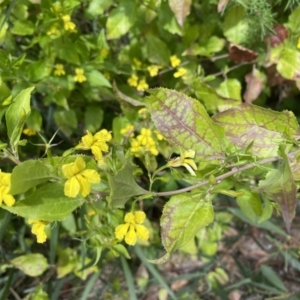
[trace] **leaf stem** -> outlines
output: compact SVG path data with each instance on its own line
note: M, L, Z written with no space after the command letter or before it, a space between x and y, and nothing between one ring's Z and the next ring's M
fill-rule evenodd
M216 177L216 179L217 183L218 183L227 178L235 174L252 168L258 165L259 164L260 165L280 160L283 157L277 156L275 157L274 157L263 159L257 162L250 163L243 166L239 166L233 167L230 171L226 173ZM210 184L209 180L205 180L198 183L188 187L173 191L153 193L153 196L170 196L180 194L186 192L188 192L194 189ZM299 153L300 153L300 150L295 150L297 151L292 152L287 155L290 159L294 157Z

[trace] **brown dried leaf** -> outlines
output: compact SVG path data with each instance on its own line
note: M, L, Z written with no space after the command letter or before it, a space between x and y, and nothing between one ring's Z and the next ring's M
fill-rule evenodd
M184 25L185 18L189 15L191 6L192 0L169 0L169 5L174 14L177 21L180 26L183 27Z
M230 42L229 51L229 59L235 62L236 63L249 62L254 61L257 57L258 53L250 49L248 49L239 45L231 43Z
M247 84L247 87L243 97L246 102L250 103L257 99L257 98L260 94L261 93L264 80L262 73L254 67L251 73L249 73L245 76L245 80Z
M265 41L269 42L269 43L272 48L274 48L281 44L288 36L288 30L281 24L276 24L273 29L275 33L274 35L270 35L266 36Z

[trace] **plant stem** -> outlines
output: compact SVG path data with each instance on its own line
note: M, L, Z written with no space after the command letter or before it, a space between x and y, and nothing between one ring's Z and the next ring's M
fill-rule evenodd
M274 157L263 159L257 162L252 163L241 166L233 167L232 170L226 173L216 177L216 179L217 183L218 183L227 178L235 174L252 168L258 165L260 165L268 163L277 161L282 159L283 158L279 156L275 156L277 157ZM194 189L210 184L209 180L204 180L194 185L181 189L174 191L153 193L153 196L170 196L180 194L186 192L188 192ZM292 152L287 155L290 159L291 158L295 157L299 152L300 154L300 150L295 150L297 151Z

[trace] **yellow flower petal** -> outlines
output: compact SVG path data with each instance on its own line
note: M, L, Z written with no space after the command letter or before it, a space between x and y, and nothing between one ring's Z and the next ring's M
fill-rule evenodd
M106 141L106 142L111 140L112 138L111 132L107 131L109 130L103 129L101 130L94 135L96 136L94 136L96 140Z
M135 227L136 232L138 237L143 240L148 240L149 238L149 230L143 225L136 224Z
M92 152L95 157L95 158L97 161L101 160L103 156L102 155L101 149L97 146L92 146L91 148Z
M122 240L126 234L128 230L129 227L129 223L125 223L127 224L122 224L117 226L115 229L115 237L120 240Z
M137 235L135 231L135 226L132 224L130 224L129 230L125 236L125 241L128 245L132 245L132 246L136 244L137 239Z
M186 163L183 163L182 166L184 166L192 176L196 176L195 172L194 171L191 167L191 166Z
M85 169L86 165L85 161L84 160L81 156L78 156L75 161L74 163L78 171L75 173L77 173Z
M82 144L85 150L86 150L90 149L94 141L93 135L87 130L87 134L86 135L82 137L81 142L82 140Z
M83 197L85 197L90 194L91 189L91 185L89 181L84 178L81 174L77 174L79 175L76 175L76 179L78 180L80 187L80 192Z
M134 223L135 221L135 217L133 213L131 211L130 213L126 213L125 218L124 216L124 221L127 223Z
M80 185L76 177L72 177L66 181L64 185L64 193L66 196L74 198L79 194L80 190Z
M46 225L43 222L39 221L35 221L32 227L32 228L31 232L37 236L37 242L40 243L44 243L46 241L47 237L47 236L44 230Z
M88 169L86 170L85 170L80 173L85 179L91 183L96 183L100 182L100 176L97 172L97 171L89 169Z
M7 194L3 196L3 199L6 205L9 207L13 206L15 202L15 200L13 196L9 194Z
M141 224L142 223L145 221L146 215L143 211L135 211L134 214L134 219L135 223Z

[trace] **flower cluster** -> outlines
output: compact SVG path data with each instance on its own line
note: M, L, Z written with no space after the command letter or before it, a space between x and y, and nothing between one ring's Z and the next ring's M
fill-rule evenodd
M127 124L126 127L122 128L120 131L120 132L123 136L128 137L128 136L132 138L133 136L134 138L134 132L133 134L134 128L134 126L130 124Z
M127 81L130 86L137 87L135 88L139 91L143 91L149 88L149 86L146 81L145 79L141 79L139 80L138 76L134 74L127 80Z
M115 229L115 235L117 239L122 240L125 236L125 242L129 245L135 245L137 241L137 237L145 241L149 239L149 231L144 225L140 225L145 221L146 216L144 212L142 211L137 211L135 212L131 212L126 214L124 218L124 220L125 224L118 225Z
M66 31L75 32L76 32L76 24L71 21L71 19L70 15L66 15L62 16L62 19L64 23L64 28Z
M76 147L76 149L87 150L91 150L95 157L99 165L103 164L103 156L102 152L108 152L109 146L108 148L107 142L111 140L112 136L110 132L108 132L105 128L94 135L87 130L87 134L86 135L82 137L81 141Z
M149 152L153 155L158 155L158 151L156 147L156 143L152 137L152 133L151 129L143 128L142 127L141 131L140 135L139 135L134 139L131 140L131 153L138 157L140 153Z
M39 243L43 243L46 241L47 237L46 233L45 232L45 226L48 225L49 222L36 220L30 219L28 221L29 224L33 224L31 231L37 238L37 242Z
M11 184L11 174L2 172L0 168L0 207L3 201L4 201L5 204L10 207L14 205L15 201L14 197L9 193Z
M179 66L181 64L181 60L175 55L174 55L170 57L171 66L174 68ZM187 70L187 69L180 67L181 68L177 68L177 71L172 75L176 78L178 78L186 74Z
M90 194L91 188L91 183L100 183L100 175L94 170L88 169L84 169L86 168L86 164L82 157L78 156L75 161L75 162L63 165L62 168L63 175L68 179L65 183L64 188L64 193L66 196L74 198L80 193L83 198Z
M197 167L193 159L195 156L195 151L191 150L188 150L181 154L181 156L171 160L167 163L167 166L172 167L177 167L184 166L189 172L192 176L196 176L194 170L197 170Z
M54 74L54 75L59 76L65 75L66 74L64 68L65 67L61 64L57 64L53 67L55 67Z

